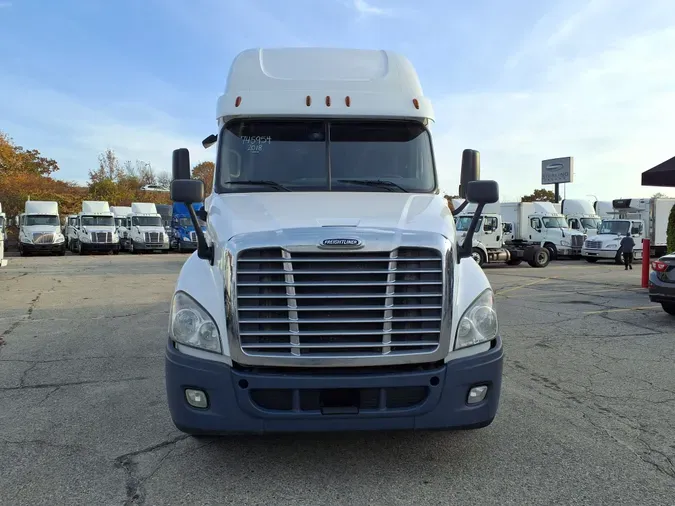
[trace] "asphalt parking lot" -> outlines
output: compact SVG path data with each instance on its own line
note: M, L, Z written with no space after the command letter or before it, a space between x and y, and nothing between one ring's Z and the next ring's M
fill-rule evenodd
M540 270L526 266L485 268L496 292L506 356L502 405L492 426L472 432L436 433L327 434L194 439L175 430L165 402L163 364L169 300L185 254L11 258L0 272L0 386L0 505L228 504L255 505L367 505L525 504L673 505L675 477L675 319L650 302L639 284L639 268L626 273L621 266L560 261Z

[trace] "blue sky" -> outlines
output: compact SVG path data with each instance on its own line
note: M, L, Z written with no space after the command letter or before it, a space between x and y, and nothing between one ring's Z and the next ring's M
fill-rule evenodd
M435 140L441 180L446 191L455 193L462 148L470 147L482 151L483 177L498 179L505 199L518 197L540 186L540 160L569 154L575 157L575 183L566 186L567 196L582 198L591 193L602 199L649 196L658 189L640 188L640 172L675 155L670 124L675 116L675 65L671 64L675 37L675 8L670 0L525 0L466 2L435 0L89 0L0 0L0 127L21 145L37 149L60 162L62 179L85 181L98 153L110 146L124 159L149 161L156 169L169 169L172 148L189 146L194 161L214 158L213 150L204 151L199 141L215 129L215 101L223 89L231 59L240 51L248 47L327 46L390 49L404 53L413 63L436 110Z

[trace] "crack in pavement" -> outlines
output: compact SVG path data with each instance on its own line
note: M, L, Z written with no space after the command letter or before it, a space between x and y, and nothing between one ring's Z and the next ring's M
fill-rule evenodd
M4 338L11 334L20 324L27 320L31 319L34 309L38 302L44 291L40 291L32 300L29 305L27 312L5 330L0 336L0 346L5 344L6 340Z
M6 387L0 388L0 392L33 389L54 388L58 388L70 386L75 386L97 384L114 383L118 383L130 381L140 381L154 378L151 376L140 376L136 377L102 380L85 380L72 382L56 383L48 383L29 385L21 385L17 387Z
M123 504L127 506L144 504L146 499L146 491L144 486L144 482L154 475L159 468L169 455L175 450L175 446L161 459L153 471L145 478L138 476L138 463L136 459L138 456L154 452L161 449L171 446L190 437L188 434L182 434L176 437L148 447L116 457L114 460L116 468L124 470L127 476L126 481L126 499Z

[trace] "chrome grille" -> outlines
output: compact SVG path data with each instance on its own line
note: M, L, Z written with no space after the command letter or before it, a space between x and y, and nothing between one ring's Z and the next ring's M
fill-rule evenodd
M601 249L602 245L602 241L587 240L585 244L586 249Z
M582 247L585 239L585 235L572 235L571 238L571 246L574 247Z
M52 233L34 233L33 236L33 243L36 244L50 244L54 243L54 234Z
M112 243L112 232L92 232L91 235L91 239L93 243Z
M161 243L163 242L163 233L159 232L146 232L145 235L145 242L148 243L152 244Z
M333 252L291 253L279 247L243 250L237 260L237 311L241 349L246 355L258 356L322 358L337 357L366 357L432 353L439 347L443 301L443 264L440 252L432 248L402 247L391 252Z
M197 238L196 233L195 231L191 231L190 234L190 241L193 242L197 242Z

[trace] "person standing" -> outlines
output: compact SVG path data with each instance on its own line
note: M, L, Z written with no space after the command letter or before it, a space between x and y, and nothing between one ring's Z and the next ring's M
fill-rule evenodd
M631 269L632 271L633 252L635 246L635 242L631 235L630 229L624 238L622 238L620 245L620 250L623 256L623 260L625 268L625 270Z

